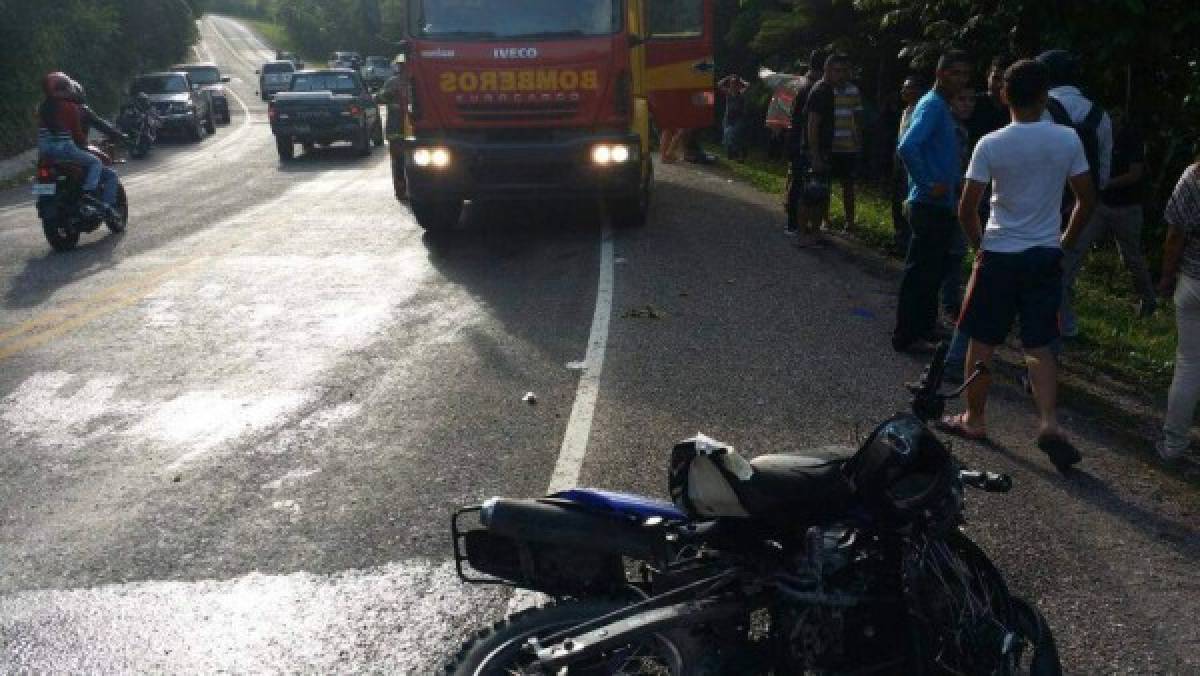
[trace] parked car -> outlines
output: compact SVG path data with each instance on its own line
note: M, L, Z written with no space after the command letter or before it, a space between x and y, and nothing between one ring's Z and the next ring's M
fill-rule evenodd
M292 75L298 69L294 62L289 60L278 60L265 63L261 69L255 72L259 75L259 91L263 101L270 101L274 95L288 89Z
M206 133L213 134L216 128L210 92L193 85L187 72L174 71L143 74L136 77L130 87L129 94L131 98L142 92L146 94L163 122L164 131L185 133L194 141L200 141Z
M230 78L222 75L217 65L210 63L201 63L197 64L183 64L172 66L171 71L187 72L193 85L198 86L210 94L213 108L217 121L223 124L230 124L231 118L228 93L225 84L229 82Z
M367 56L362 72L362 77L369 87L376 89L380 88L391 75L391 65L390 61L387 57L379 56Z
M370 154L371 145L380 146L384 143L382 120L378 107L358 72L350 69L328 70L305 70L293 74L288 91L278 93L269 105L268 114L272 132L275 136L280 160L287 161L293 159L296 142L302 144L307 151L317 144L327 145L340 141L350 141L360 156Z
M275 60L278 61L291 61L294 65L296 70L303 70L305 67L305 62L301 60L292 52L277 50Z
M362 57L357 52L343 51L336 51L331 54L327 64L329 69L349 69L357 71L362 67Z

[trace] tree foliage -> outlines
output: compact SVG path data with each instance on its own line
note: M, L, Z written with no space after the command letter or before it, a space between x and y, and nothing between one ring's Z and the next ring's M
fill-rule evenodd
M100 110L111 108L130 77L139 71L166 66L183 59L196 38L194 7L186 0L59 0L45 3L26 0L0 0L0 70L4 75L0 80L0 156L23 150L31 145L36 131L33 112L41 96L41 78L46 72L64 70L86 86L91 102Z

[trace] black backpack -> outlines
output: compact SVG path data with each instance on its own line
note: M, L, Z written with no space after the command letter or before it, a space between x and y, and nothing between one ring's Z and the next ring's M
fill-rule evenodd
M1093 184L1097 191L1100 187L1098 174L1099 144L1098 129L1103 119L1105 112L1100 106L1093 104L1084 119L1078 124L1072 121L1063 104L1052 96L1047 102L1047 110L1055 123L1072 128L1079 137L1083 145Z

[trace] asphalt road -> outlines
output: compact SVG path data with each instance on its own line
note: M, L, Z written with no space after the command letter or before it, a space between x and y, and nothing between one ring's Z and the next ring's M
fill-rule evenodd
M430 240L392 197L386 154L380 149L364 161L337 147L279 165L252 71L271 52L231 19L208 18L198 51L233 75L234 121L200 144L164 143L148 161L122 166L132 205L128 233L88 235L75 253L51 254L24 191L0 196L0 672L356 672L431 673L472 627L502 615L507 594L459 585L449 555L447 524L451 509L495 494L538 496L555 480L664 495L671 443L700 430L754 454L849 442L905 403L901 383L919 373L921 360L892 354L887 338L896 284L869 274L830 250L797 251L781 236L782 215L770 199L712 172L662 166L650 225L611 234L592 205L540 206L472 214L462 233ZM960 443L955 450L969 463L1013 474L1018 487L1008 496L971 496L969 531L1052 621L1069 673L1200 673L1200 505L1192 488L1159 471L1141 449L1120 446L1068 411L1068 425L1086 457L1080 472L1064 480L1031 444L1032 405L1019 394L1001 389L994 402L991 433L999 449Z

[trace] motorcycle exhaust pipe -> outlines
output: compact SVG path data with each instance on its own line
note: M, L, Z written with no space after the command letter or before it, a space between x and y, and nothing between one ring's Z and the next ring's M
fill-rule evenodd
M493 498L484 503L480 521L491 533L521 541L552 544L561 547L617 554L645 560L660 560L666 554L666 538L662 527L647 525L627 517L598 513L570 503L544 500Z

